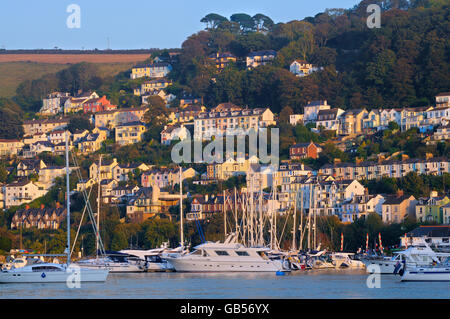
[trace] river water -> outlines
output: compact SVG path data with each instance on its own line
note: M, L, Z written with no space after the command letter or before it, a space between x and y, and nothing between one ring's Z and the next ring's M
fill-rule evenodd
M82 283L79 289L70 289L64 284L0 284L0 299L7 298L95 298L190 298L227 298L234 299L257 298L283 298L287 299L316 298L336 298L340 299L365 298L399 299L404 298L429 298L433 299L450 298L450 282L399 282L399 277L392 275L381 275L381 288L368 288L366 283L368 276L363 270L314 270L309 271L293 272L284 276L277 276L273 273L156 273L110 274L105 283Z

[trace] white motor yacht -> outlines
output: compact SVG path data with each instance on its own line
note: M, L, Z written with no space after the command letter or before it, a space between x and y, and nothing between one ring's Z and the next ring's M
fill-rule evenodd
M237 243L232 243L228 242L222 243L206 242L195 247L193 252L179 257L167 257L168 261L172 264L177 272L271 272L284 271L282 261L280 260L271 260L268 256L270 248L245 247L244 245Z
M175 270L173 266L164 258L161 257L167 247L162 247L154 249L146 250L134 250L128 249L119 251L122 253L125 253L138 259L144 263L144 267L145 271L152 272L158 272L171 271Z
M450 281L450 264L448 259L445 263L435 263L431 265L425 266L409 266L404 260L402 263L402 268L399 272L402 282L407 281Z
M362 261L355 259L355 254L353 253L340 252L336 252L332 254L331 255L332 262L336 268L354 268L361 269L365 268L365 264Z

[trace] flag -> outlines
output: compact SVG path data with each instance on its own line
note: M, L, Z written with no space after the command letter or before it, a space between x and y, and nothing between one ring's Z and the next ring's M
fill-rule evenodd
M366 241L366 253L369 249L369 235L367 232Z
M379 241L381 253L384 253L382 243L381 237L381 233L379 233Z
M408 248L407 237L406 232L405 234L405 248L407 249Z
M344 238L343 233L341 233L341 251L343 251L343 242Z

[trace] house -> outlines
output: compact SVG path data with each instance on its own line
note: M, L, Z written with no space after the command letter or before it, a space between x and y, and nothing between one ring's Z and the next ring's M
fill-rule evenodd
M112 160L104 159L101 160L101 167L99 168L100 163L98 162L100 161L94 161L89 168L89 177L95 181L99 181L99 177L98 174L100 170L100 179L113 179L113 168L118 165L117 159L113 158Z
M365 194L363 195L358 195L347 201L341 203L340 218L342 222L347 222L351 223L358 219L371 213L376 213L382 217L382 205L384 202L384 198L381 194L373 195L369 195Z
M182 123L193 122L196 117L202 112L206 112L206 108L205 106L193 105L187 105L182 108L183 107L181 107L170 112L169 117L170 122L173 124Z
M155 80L147 81L145 82L140 85L140 88L135 88L134 91L134 95L140 96L150 92L157 91L159 91L173 84L171 80L163 79L153 79Z
M433 142L450 140L450 123L446 125L438 127L431 137L430 138L430 142L433 143Z
M226 180L232 176L241 175L245 175L249 169L251 164L259 164L259 159L255 156L248 159L240 158L237 159L229 158L222 163L218 163L208 164L207 169L207 178L209 179L222 180Z
M67 92L53 92L49 94L48 94L46 98L43 99L43 104L39 112L42 115L52 115L57 114L63 112L64 105L66 101L70 98L70 94Z
M72 134L67 130L54 130L47 133L48 142L49 140L52 144L56 144L65 143L66 134L66 132L70 143L71 142L70 139Z
M27 158L31 158L35 157L39 154L45 152L55 153L55 145L52 143L48 141L39 141L29 146L29 150L24 149L23 156L23 157Z
M450 199L446 196L438 196L437 192L433 191L430 195L430 197L424 198L419 198L417 204L415 208L415 213L417 221L422 222L435 222L440 224L444 223L444 212L443 207L450 203Z
M39 184L43 186L45 190L49 190L54 184L54 182L57 177L61 177L65 176L66 172L66 168L63 166L47 166L39 170L39 176L38 180ZM72 172L75 168L76 169L75 167L71 167L68 169Z
M41 160L37 159L22 159L17 165L17 176L20 177L27 177L33 174L33 175L37 175L41 169L43 169L47 167L45 163Z
M94 122L96 128L108 128L112 129L119 125L128 123L132 122L143 121L144 115L149 109L148 107L138 107L136 108L123 108L115 110L109 111L99 112L94 114Z
M132 173L145 172L151 169L151 166L148 165L143 163L139 164L135 163L130 163L132 164L118 164L112 168L112 178L116 180L117 181L128 181L129 179L129 174Z
M223 195L216 196L215 194L211 195L205 194L207 195L198 195L194 197L191 203L191 211L186 214L186 220L190 221L201 220L212 217L215 213L222 213L224 208L224 202ZM226 207L230 210L231 210L231 207Z
M53 208L47 208L43 205L39 208L31 208L28 206L24 209L17 210L14 214L11 223L11 229L31 228L46 229L58 229L63 221L65 221L67 213L66 209L59 206L59 203L57 203L57 207Z
M442 213L442 219L444 224L450 224L450 203L447 204L441 207Z
M64 114L71 113L81 112L83 109L83 104L87 101L91 99L98 99L99 95L95 92L91 91L83 92L84 91L80 91L73 97L71 97L66 100L64 104Z
M115 139L116 143L122 146L125 145L137 143L141 141L142 137L146 130L145 123L138 121L132 122L121 124L116 127L115 134Z
M138 192L140 188L136 185L130 185L120 186L120 185L115 188L111 190L111 202L114 203L128 203L134 195Z
M188 138L190 138L191 135L188 129L182 124L180 125L174 125L164 126L164 128L161 132L161 144L166 145L170 145L172 141L179 141L184 140Z
M310 63L304 60L294 60L290 65L290 72L297 76L298 77L303 77L311 74L319 70L317 67L315 67Z
M339 128L338 135L348 135L361 134L363 131L363 118L367 117L368 111L364 109L353 109L347 110L339 117Z
M404 195L400 192L395 195L386 195L384 203L382 205L382 219L384 223L400 223L409 216L415 216L415 208L418 201L411 195Z
M106 140L106 136L103 134L98 134L88 133L87 135L77 141L77 146L81 154L88 154L93 153L97 151L101 148L102 144L102 142Z
M273 50L260 50L262 51L257 51L249 53L246 58L246 63L247 69L250 69L255 68L261 65L266 65L272 63L272 62L275 58L277 54L277 52Z
M265 128L276 124L272 111L268 108L243 109L231 103L222 103L209 112L200 113L194 120L194 140L209 140L214 136L237 135L245 135L253 131L258 132L260 128Z
M14 139L0 139L0 156L16 156L22 149L24 145L25 144L21 141Z
M329 110L332 106L328 105L326 100L319 100L317 101L310 101L305 107L304 105L304 110L303 121L306 123L310 122L314 122L317 120L318 114L320 110Z
M430 226L426 225L422 225L407 233L401 237L401 246L404 247L408 246L409 247L413 245L415 246L419 246L423 245L424 240L430 245L437 247L444 246L448 247L450 240L450 226L447 221L447 225L434 225Z
M36 120L36 119L24 121L23 123L24 135L32 135L40 133L45 133L56 130L62 130L66 128L69 122L69 119L58 118L60 119L44 119Z
M13 206L19 206L23 204L28 203L41 196L45 195L46 191L43 186L28 180L21 180L8 184L4 186L4 196L5 208L9 208Z
M188 106L195 105L203 105L203 99L204 98L185 95L184 96L180 98L180 102L179 104L180 108L184 108Z
M448 107L450 107L450 92L439 93L435 98L437 108Z
M378 131L382 129L381 120L381 111L376 109L372 110L370 110L363 119L363 132L368 133L374 132Z
M105 95L100 98L92 98L87 100L82 103L84 113L93 113L105 111L110 111L118 108L117 107L116 105L112 105Z
M293 126L295 126L300 123L303 123L303 116L305 115L301 114L294 114L290 115L290 124Z
M173 187L175 184L179 184L179 175L180 173L178 168L157 168L144 172L141 176L141 185L144 187L151 187L156 185L160 188L164 188L169 186ZM192 168L183 168L182 171L182 179L192 178L199 174Z
M76 144L83 138L89 134L89 131L86 129L82 130L82 129L80 130L76 130L72 135L72 141L75 145Z
M340 131L339 130L339 126L340 122L339 119L342 114L346 112L345 111L339 108L334 108L332 109L324 109L320 110L317 114L316 127L317 129L322 128L326 130Z
M277 171L276 168L271 165L267 165L263 166L259 164L252 163L246 173L246 183L248 192L252 193L256 192L259 193L260 191L273 186L274 178Z
M166 104L166 106L169 106L172 101L176 99L176 96L170 93L169 94L167 93L163 90L156 90L154 91L148 92L142 95L141 96L141 100L142 104L148 105L149 103L148 101L149 97L154 96L158 96L164 100Z
M298 143L290 147L289 151L291 160L295 160L307 158L311 158L316 159L319 157L319 153L322 151L322 147L319 145L310 141L312 142L306 143Z
M112 179L103 179L105 180L101 180L100 186L101 190L101 196L103 203L111 203L113 197L111 193L113 189L117 188L119 183L116 180Z
M77 192L81 192L86 190L91 187L95 185L96 183L94 179L89 179L85 180L79 180L79 182L77 182L77 188L76 186Z
M168 75L172 69L172 67L169 63L165 62L160 62L158 63L157 63L137 65L132 68L130 76L131 79L135 79L143 77L156 78L162 78Z
M151 187L144 187L138 190L133 199L131 199L127 206L126 211L126 216L131 222L138 223L143 221L161 212L160 201L159 202L160 189L156 186Z
M36 134L24 136L23 140L22 140L25 145L28 146L31 144L33 144L39 141L49 141L49 139L46 133L36 133Z
M237 59L234 55L228 52L222 53L217 52L210 55L208 57L215 65L219 72L220 71L221 71L227 67L230 63L235 63Z

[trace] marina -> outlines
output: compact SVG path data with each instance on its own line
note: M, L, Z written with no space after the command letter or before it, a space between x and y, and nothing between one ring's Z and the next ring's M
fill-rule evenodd
M403 299L407 298L430 299L450 299L450 286L448 282L400 282L399 276L389 275L381 275L381 288L368 288L366 282L368 275L364 270L312 270L303 272L292 272L283 276L277 276L273 273L144 273L110 274L107 281L103 283L82 283L80 289L70 289L64 284L10 284L0 285L0 298L5 299L30 298L34 299L71 298L87 298L91 299L106 298L127 298L131 299L152 298L187 298L191 299L204 298L223 298L244 299L259 298L276 299L280 298L291 299L307 299L311 298L332 299L369 299L373 298L388 299Z

